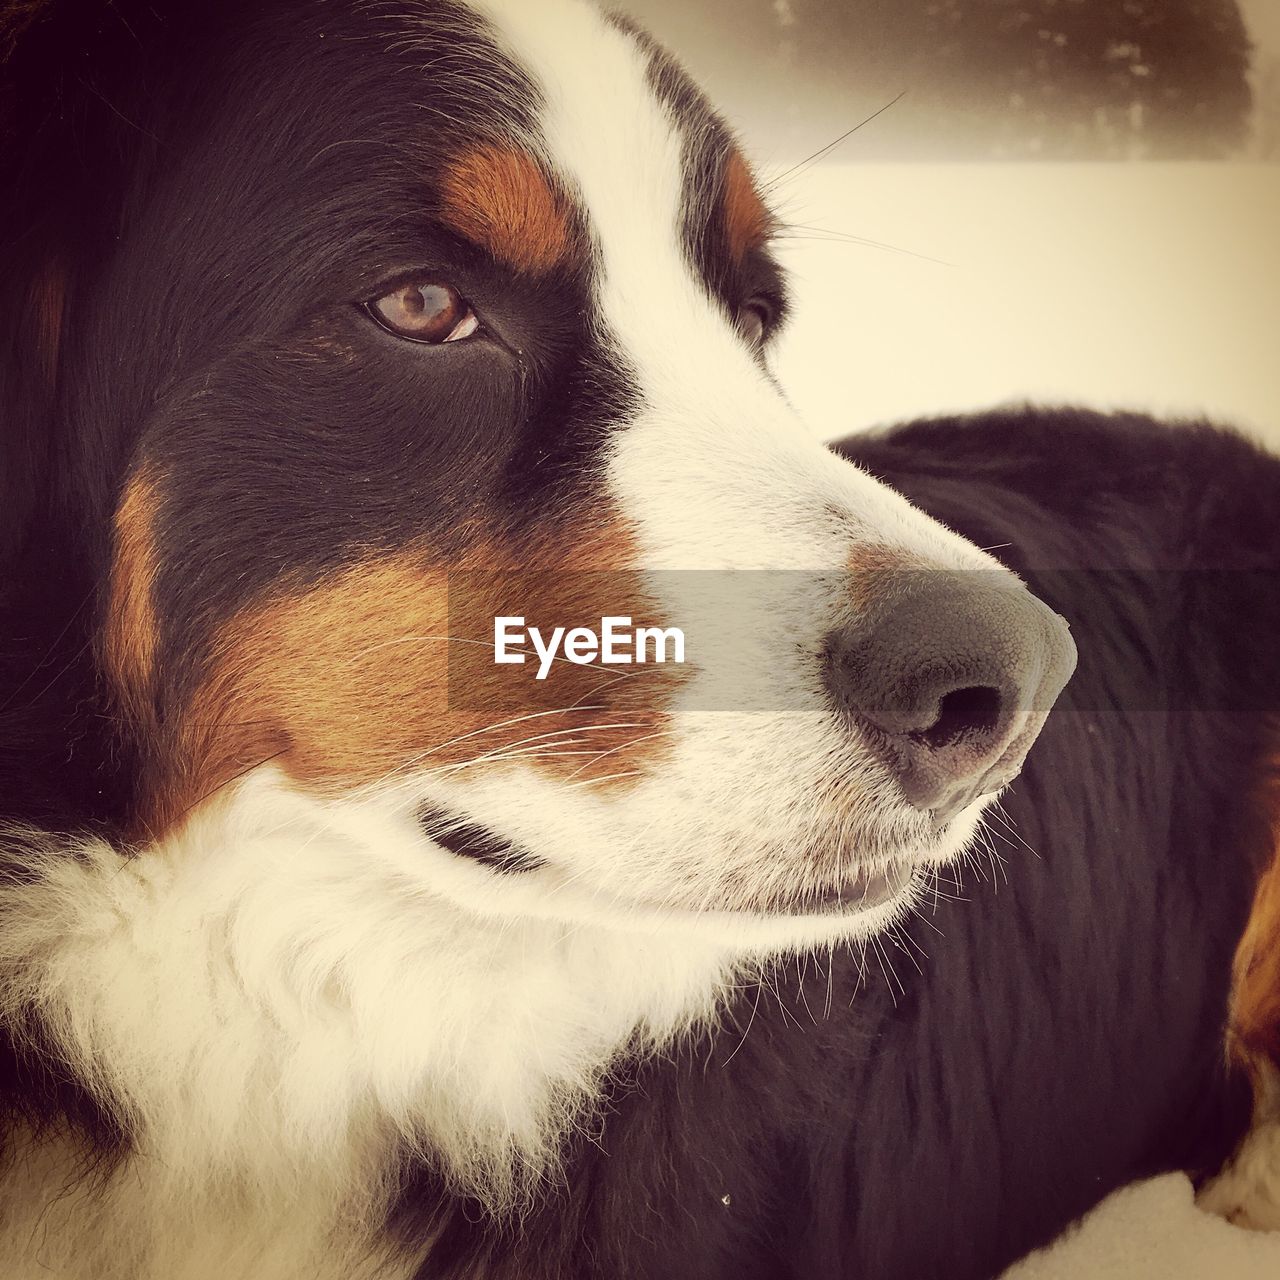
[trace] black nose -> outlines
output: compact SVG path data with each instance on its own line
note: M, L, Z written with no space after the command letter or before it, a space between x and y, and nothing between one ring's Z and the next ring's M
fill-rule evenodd
M907 800L942 824L978 797L1004 785L1017 774L1050 709L1075 667L1076 652L1065 622L1007 573L921 571L889 574L875 584L874 599L856 621L835 631L828 639L827 679L833 697L883 750Z

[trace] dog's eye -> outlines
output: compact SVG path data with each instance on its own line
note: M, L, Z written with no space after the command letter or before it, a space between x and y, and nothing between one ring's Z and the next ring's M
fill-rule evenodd
M761 347L774 323L775 317L774 307L766 298L758 296L750 299L739 309L735 322L738 330L747 345L754 349Z
M435 344L457 341L475 333L479 326L478 318L465 300L452 286L441 282L415 282L407 283L367 303L366 310L381 326L397 336L420 343Z

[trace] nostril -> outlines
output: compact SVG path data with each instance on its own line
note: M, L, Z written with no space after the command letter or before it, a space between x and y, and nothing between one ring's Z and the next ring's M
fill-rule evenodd
M935 826L945 823L979 797L1008 783L1015 775L1074 664L1074 652L1062 623L1019 584L1006 577L940 571L911 575L828 636L823 673L833 705L850 720L863 745L876 755L910 807L931 815Z
M933 749L951 746L971 738L991 735L999 724L1001 708L1001 694L995 687L978 686L951 690L940 699L938 716L930 727L910 735L914 739Z

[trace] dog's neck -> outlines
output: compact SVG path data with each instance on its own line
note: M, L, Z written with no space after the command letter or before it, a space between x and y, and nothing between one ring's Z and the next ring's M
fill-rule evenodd
M266 1202L305 1193L375 1214L406 1150L422 1152L440 1166L448 1183L502 1211L554 1171L557 1152L572 1127L591 1123L592 1103L611 1065L626 1052L663 1044L711 1016L731 971L723 946L544 920L498 921L475 916L402 880L390 862L370 855L369 842L406 838L384 818L335 824L332 809L270 784L250 786L209 808L160 845L128 857L102 843L21 851L24 864L38 863L37 877L0 895L0 963L9 1000L33 1008L70 1068L119 1115L131 1139L130 1176L154 1181L157 1197L199 1194L200 1187L236 1185Z

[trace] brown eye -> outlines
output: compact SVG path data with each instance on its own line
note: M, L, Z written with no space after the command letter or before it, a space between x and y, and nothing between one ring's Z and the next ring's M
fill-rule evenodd
M762 346L773 321L773 308L765 298L752 298L740 308L736 318L736 327L747 345L754 349Z
M380 325L398 336L421 343L436 344L460 340L476 332L479 326L478 318L458 292L449 284L410 282L366 304L366 309Z

